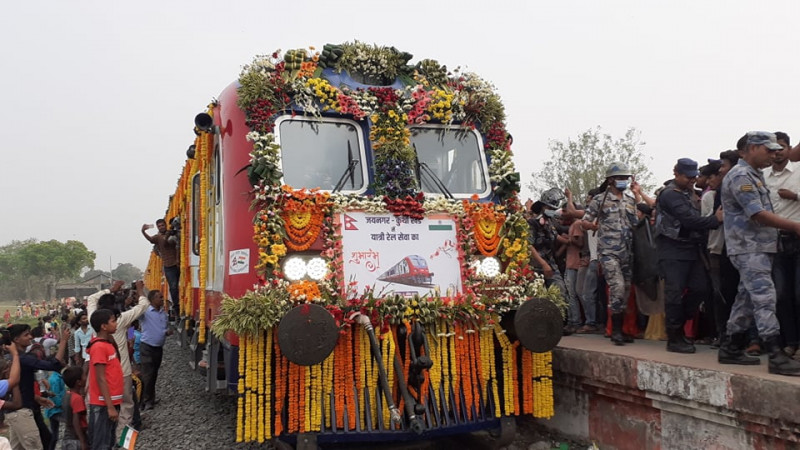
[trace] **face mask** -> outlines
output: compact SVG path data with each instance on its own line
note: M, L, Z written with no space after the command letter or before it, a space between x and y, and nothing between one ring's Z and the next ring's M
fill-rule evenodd
M615 186L618 190L623 191L627 189L629 185L629 180L616 180L615 182Z
M545 209L543 212L546 217L551 218L556 216L556 210Z

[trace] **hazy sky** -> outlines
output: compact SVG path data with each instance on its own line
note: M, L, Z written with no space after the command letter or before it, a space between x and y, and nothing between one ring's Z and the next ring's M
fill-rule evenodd
M6 127L2 135L0 246L24 238L80 240L97 253L98 268L127 261L144 269L151 249L138 230L163 215L193 138L193 117L237 77L241 67L259 53L355 40L394 46L415 55L414 61L431 57L452 68L459 65L493 82L505 102L517 167L525 185L548 155L548 139L564 140L596 125L618 137L630 126L640 129L655 177L666 180L676 159L685 156L700 160L732 147L739 136L749 129L784 130L796 141L800 137L798 80L800 38L795 21L800 11L800 2L688 1L401 1L128 1L5 1L0 21L0 84L3 88L0 122Z

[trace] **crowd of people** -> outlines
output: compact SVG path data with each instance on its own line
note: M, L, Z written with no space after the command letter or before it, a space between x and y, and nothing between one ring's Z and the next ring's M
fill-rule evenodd
M12 313L10 309L6 309L3 316L5 323L10 323L12 319L16 320L26 318L41 318L46 321L46 316L54 317L68 313L75 298L65 298L60 300L55 300L51 302L42 301L41 304L30 301L23 301L18 304L16 310Z
M41 318L38 325L10 324L4 329L2 337L6 355L0 361L0 410L9 433L8 443L12 449L55 449L58 443L63 450L110 449L117 445L123 433L141 429L142 411L155 408L158 402L155 386L162 358L162 348L168 335L172 334L162 292L153 290L146 293L141 280L126 288L121 280L88 297L85 305L77 303L58 320L48 317Z
M551 188L543 193L538 201L526 203L533 247L532 261L549 285L557 285L568 300L569 309L563 334L602 333L604 328L613 345L632 343L639 329L664 329L667 352L694 353L696 344L704 343L717 347L720 364L758 365L761 352L768 354L768 372L784 375L800 375L800 165L800 146L792 148L787 133L749 132L738 140L736 150L725 150L700 168L695 160L680 158L674 166L673 178L665 182L652 197L644 193L625 164L613 163L606 169L604 184L590 191L581 205L568 189ZM640 315L636 312L637 296L663 302L663 314Z

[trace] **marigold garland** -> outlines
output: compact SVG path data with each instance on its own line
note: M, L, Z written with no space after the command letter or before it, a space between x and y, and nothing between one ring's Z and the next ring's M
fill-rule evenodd
M553 374L552 367L552 352L544 353L532 353L532 373L534 389L534 397L533 416L539 418L549 418L554 416L553 388L552 379Z
M298 303L315 301L321 299L321 293L317 282L306 280L302 280L293 283L288 286L289 293L291 300Z
M464 207L465 211L471 218L474 225L474 236L477 248L483 256L496 256L501 239L500 231L505 221L505 214L495 209L494 205L487 203L477 203L464 201Z
M294 191L284 186L285 197L281 216L285 224L286 239L285 243L288 248L294 251L303 251L308 249L318 237L323 225L323 220L329 205L328 200L329 196L328 192L320 192L300 190Z
M199 288L198 343L204 344L206 340L206 283L209 265L208 236L213 228L207 219L215 217L209 213L208 195L210 191L209 181L210 159L210 152L213 141L213 133L202 132L199 137L201 146L197 149L196 159L201 163L200 178L200 210L202 214L197 219L198 233L200 237L199 246L200 253L199 262ZM209 107L208 114L213 114L213 109Z

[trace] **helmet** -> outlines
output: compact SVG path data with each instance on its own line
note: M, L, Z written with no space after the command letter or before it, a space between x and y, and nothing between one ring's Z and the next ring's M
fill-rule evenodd
M543 192L538 203L550 208L555 209L560 209L565 198L563 192L557 188L551 188Z
M612 162L607 169L605 173L605 178L616 176L631 176L632 174L629 169L627 165L621 162Z

